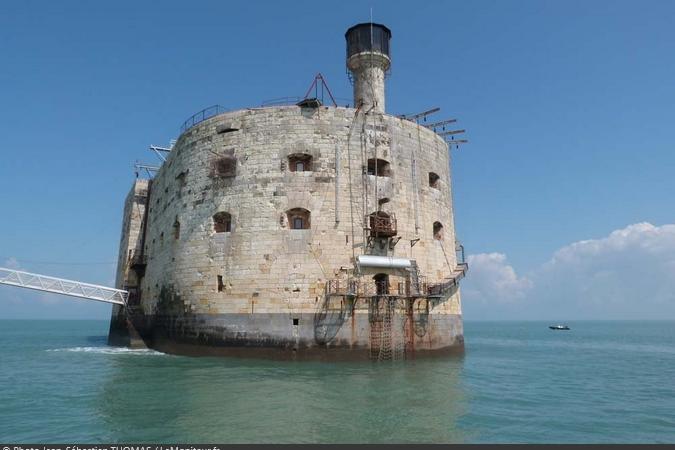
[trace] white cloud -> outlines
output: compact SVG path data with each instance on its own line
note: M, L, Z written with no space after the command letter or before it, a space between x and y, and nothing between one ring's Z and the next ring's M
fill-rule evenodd
M507 264L506 255L499 253L482 253L484 254L469 255L467 259L470 269L471 282L464 290L464 295L474 301L487 302L491 301L502 302L511 302L523 298L532 285L531 281L527 278L518 276L512 266Z
M559 318L616 319L675 318L675 225L654 226L648 223L637 223L615 231L603 238L575 242L556 251L549 261L524 276L518 276L515 270L507 264L505 255L493 253L469 256L470 271L466 281L464 309L473 318Z

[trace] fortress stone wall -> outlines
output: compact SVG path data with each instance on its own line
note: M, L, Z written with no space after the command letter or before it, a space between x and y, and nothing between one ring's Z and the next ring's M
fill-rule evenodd
M144 249L147 265L139 289L138 328L156 346L178 351L183 344L234 352L251 347L309 353L331 349L369 349L372 344L368 308L324 307L327 280L351 277L355 254L383 254L376 248L368 249L364 216L379 210L395 215L400 240L386 255L414 260L429 283L450 277L457 266L450 186L448 145L435 133L412 122L391 116L337 107L304 108L291 106L236 111L210 118L182 134L154 180L150 191ZM460 293L456 291L429 307L426 333L407 345L414 351L459 348L462 343ZM293 229L287 212L297 208L309 211L309 229ZM368 160L376 158L389 164L387 176L368 175ZM231 218L230 231L216 232L214 215L227 212ZM311 171L291 171L294 155L304 155ZM337 324L316 325L324 314L322 307L338 315ZM442 240L434 237L434 221L443 224ZM128 264L121 253L119 273L130 273ZM440 177L433 188L428 181L430 171ZM121 252L129 251L128 236L123 235ZM132 221L134 237L141 225ZM320 328L338 328L329 332Z
M137 180L126 202L118 272L118 287L130 291L128 306L113 310L110 343L140 343L169 352L305 358L343 358L398 359L464 350L459 284L468 266L457 261L448 144L433 131L414 122L385 114L385 79L391 63L390 48L391 31L382 24L361 23L346 30L347 63L354 85L354 108L329 107L310 97L292 106L243 109L217 115L189 127L177 140L155 177L149 181Z

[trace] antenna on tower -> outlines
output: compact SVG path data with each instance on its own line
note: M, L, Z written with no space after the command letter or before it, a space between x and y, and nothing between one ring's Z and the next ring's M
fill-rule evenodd
M313 99L316 100L320 100L321 104L324 104L324 91L327 92L328 96L335 107L337 107L337 104L331 92L325 79L321 73L317 73L313 81L302 100L300 103ZM314 88L314 97L312 98L309 96ZM321 87L321 95L319 99L319 84Z

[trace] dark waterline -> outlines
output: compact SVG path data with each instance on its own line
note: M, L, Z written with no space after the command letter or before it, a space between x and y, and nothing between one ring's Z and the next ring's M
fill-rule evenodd
M675 442L675 322L569 322L571 332L551 331L546 322L466 322L466 356L394 363L302 363L224 358L192 358L106 347L107 321L0 321L0 396L3 406L0 433L1 441L58 441L279 442Z

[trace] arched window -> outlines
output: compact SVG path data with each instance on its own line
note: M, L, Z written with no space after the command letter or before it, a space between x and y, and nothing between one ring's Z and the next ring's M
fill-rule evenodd
M218 212L213 216L214 230L216 233L231 232L232 224L232 220L231 215L227 212Z
M391 175L390 163L385 160L377 158L372 158L368 160L367 171L368 175L381 176L386 177L390 177Z
M443 240L444 236L443 235L443 226L440 222L436 221L433 225L433 235L434 239L439 240Z
M297 172L312 171L312 156L307 154L293 154L288 157L289 165L289 170L292 172Z
M439 182L440 176L437 174L433 172L429 172L428 179L429 177L429 185L430 187L438 189L439 187Z
M295 208L287 211L288 222L291 229L310 229L311 224L310 222L311 214L308 210L301 208Z

